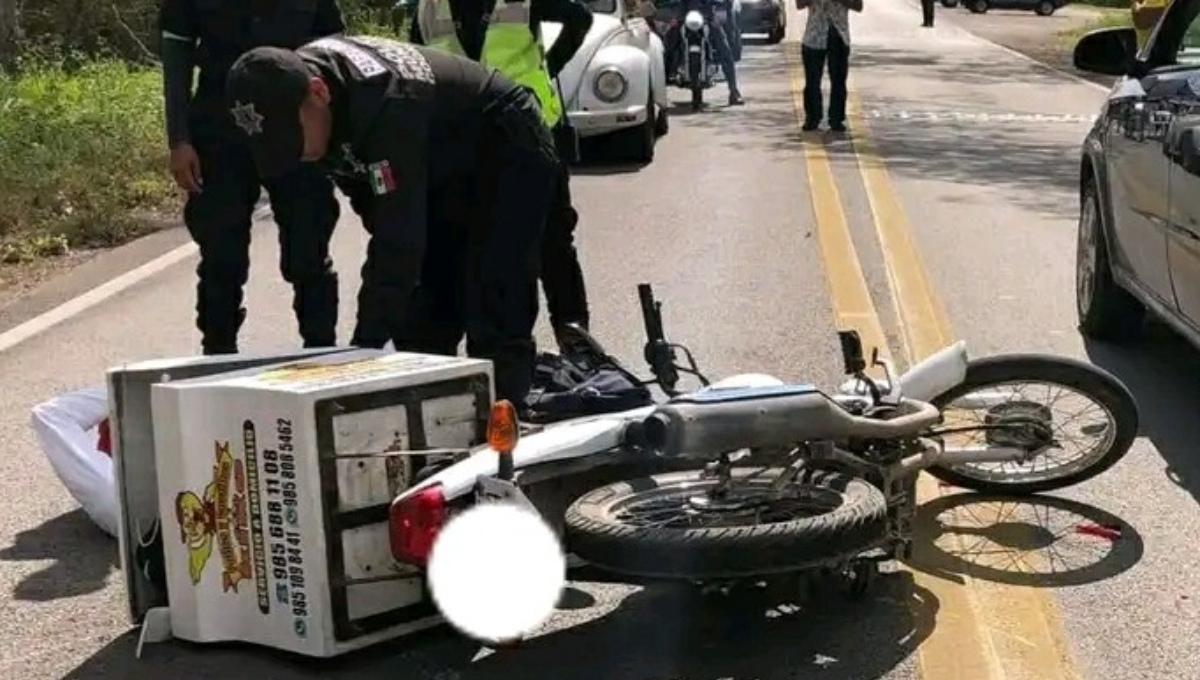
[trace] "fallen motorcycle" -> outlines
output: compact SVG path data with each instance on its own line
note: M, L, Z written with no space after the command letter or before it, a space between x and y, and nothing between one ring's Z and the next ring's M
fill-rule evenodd
M645 357L667 401L642 408L556 423L523 435L513 450L498 453L486 447L431 474L395 499L390 514L393 556L403 563L424 565L440 528L454 513L478 502L508 501L529 504L564 532L568 550L597 568L632 578L684 580L715 587L762 578L820 573L840 579L847 593L863 595L884 561L911 557L918 473L923 470L957 487L989 493L1020 495L1054 490L1083 482L1110 468L1127 453L1139 428L1136 402L1118 379L1091 365L1067 358L1029 354L969 359L961 341L924 360L894 380L892 366L874 352L869 363L855 331L839 333L848 381L830 395L811 385L789 385L764 374L743 374L710 384L686 348L666 342L660 307L649 285L638 286L647 334ZM1067 417L1054 414L1053 390L1089 404L1099 419L1079 425L1072 418L1087 410L1075 407ZM697 377L703 386L690 394L676 390L682 372ZM1047 388L1045 397L1018 390L1021 383L1038 383ZM1074 459L1064 454L1075 438L1086 444ZM568 480L584 480L585 488L570 491ZM882 379L867 375L872 366L882 369Z

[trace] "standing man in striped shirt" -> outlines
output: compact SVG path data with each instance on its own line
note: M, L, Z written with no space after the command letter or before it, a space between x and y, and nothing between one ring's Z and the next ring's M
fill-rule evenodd
M821 87L824 69L828 65L831 86L828 114L829 130L836 132L845 132L848 67L850 50L849 10L862 12L863 0L796 0L797 10L808 9L808 17L802 41L802 55L805 77L803 96L805 115L803 130L812 131L817 129L824 115Z

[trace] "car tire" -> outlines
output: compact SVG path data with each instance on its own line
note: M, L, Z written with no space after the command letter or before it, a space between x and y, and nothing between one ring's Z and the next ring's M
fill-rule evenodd
M647 117L642 125L615 133L618 143L618 151L622 159L637 163L647 164L653 161L658 134L658 109L655 104L651 87L647 103Z
M981 14L986 13L989 8L989 2L986 0L972 0L967 6L972 13Z
M941 3L945 8L950 9L957 7L959 3L958 0L941 0Z
M655 132L658 137L665 136L669 131L669 111L665 108L658 108L655 126Z
M773 45L778 44L783 41L786 33L786 28L781 21L768 33L767 44Z
M1077 239L1076 268L1076 304L1080 331L1086 337L1099 340L1117 341L1133 339L1141 332L1146 311L1144 305L1117 284L1112 274L1110 250L1103 226L1100 202L1095 184L1090 182L1084 190L1081 200Z
M1051 16L1057 9L1054 2L1051 0L1042 0L1035 6L1035 13L1040 16Z

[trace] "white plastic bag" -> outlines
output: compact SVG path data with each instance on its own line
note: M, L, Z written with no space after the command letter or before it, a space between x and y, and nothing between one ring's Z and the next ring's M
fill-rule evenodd
M108 418L107 390L104 385L65 394L38 405L32 411L31 424L52 467L69 492L98 526L113 537L117 537L118 515L117 496L110 453L101 449L102 439L106 439L98 429Z

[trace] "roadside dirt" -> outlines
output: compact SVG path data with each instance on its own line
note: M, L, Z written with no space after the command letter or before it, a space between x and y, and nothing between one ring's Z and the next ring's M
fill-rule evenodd
M43 283L57 275L86 262L104 251L98 250L86 250L48 259L16 264L0 264L0 309L31 292Z
M1097 21L1104 10L1084 5L1068 5L1049 17L1041 17L1030 11L992 10L984 14L974 14L960 7L948 9L938 5L935 22L948 19L957 25L981 37L1026 55L1053 68L1067 72L1108 87L1113 83L1114 77L1086 73L1076 70L1071 62L1075 39L1062 34L1080 30Z

